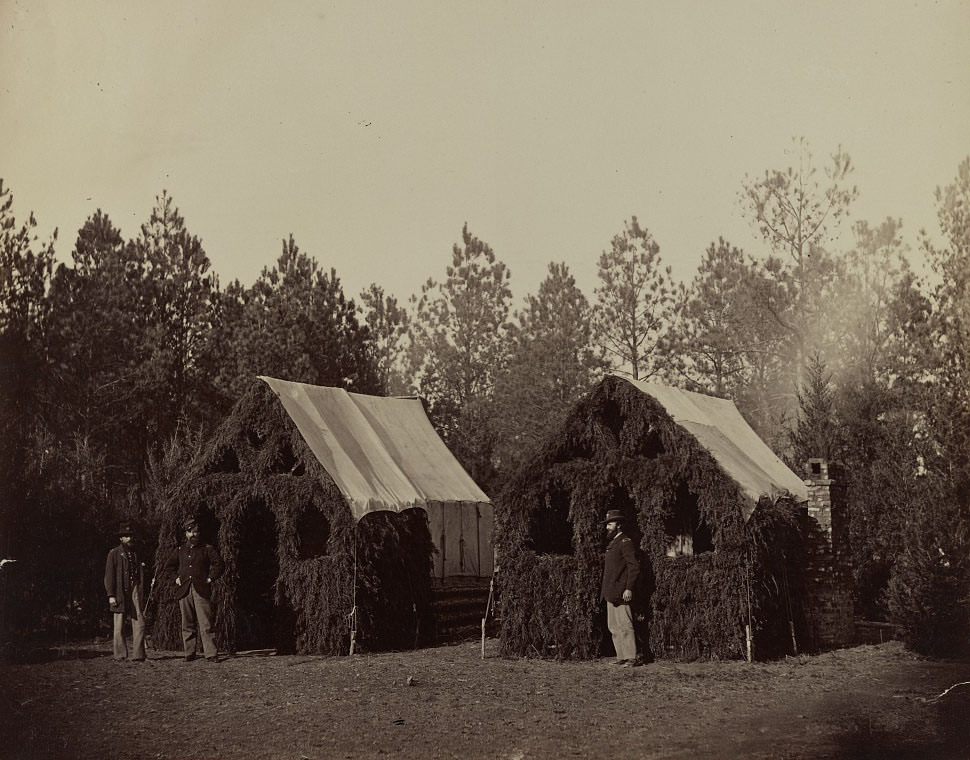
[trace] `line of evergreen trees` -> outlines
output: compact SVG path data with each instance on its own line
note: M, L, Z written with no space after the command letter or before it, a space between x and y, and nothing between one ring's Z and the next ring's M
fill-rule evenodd
M840 151L818 168L805 141L795 141L795 166L747 178L739 192L740 209L765 239L767 254L755 258L722 238L710 243L690 283L675 282L650 231L637 216L627 220L599 257L599 283L589 300L564 264L550 262L547 278L514 310L510 269L465 226L440 279L431 279L403 305L374 283L355 300L347 297L335 270L327 270L288 237L274 265L265 268L252 286L219 283L200 240L190 233L172 198L163 192L136 238L126 241L107 215L98 209L78 231L69 264L55 265L56 234L42 241L34 218L14 220L11 190L0 182L0 551L19 562L0 577L6 631L82 631L105 622L99 568L119 518L135 518L152 534L163 481L177 471L258 373L367 393L420 393L445 441L485 490L494 493L530 448L605 371L619 372L733 399L758 432L798 470L813 455L839 462L851 505L850 532L859 609L867 616L895 619L923 652L952 653L967 644L970 508L970 158L959 165L954 181L937 191L939 236L921 235L920 252L931 269L921 275L910 266L899 219L843 227L856 197L850 158Z

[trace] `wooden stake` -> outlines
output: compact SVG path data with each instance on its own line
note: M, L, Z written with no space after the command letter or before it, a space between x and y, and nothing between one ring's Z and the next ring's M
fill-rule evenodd
M751 604L750 579L750 566L746 556L745 567L745 579L747 602L747 613L748 621L746 627L746 647L747 661L752 663L753 634Z
M494 577L490 580L489 593L485 613L481 621L481 659L485 660L486 622L493 604L494 581Z

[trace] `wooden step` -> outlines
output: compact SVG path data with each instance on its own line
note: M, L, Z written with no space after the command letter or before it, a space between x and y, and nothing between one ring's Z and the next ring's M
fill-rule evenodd
M434 581L432 588L431 612L435 626L435 638L439 643L454 642L479 637L481 632L481 619L485 614L489 596L490 578L467 578L461 577Z

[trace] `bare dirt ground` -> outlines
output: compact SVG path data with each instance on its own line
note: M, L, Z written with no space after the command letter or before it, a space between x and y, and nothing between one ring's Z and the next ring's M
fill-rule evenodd
M970 678L970 663L920 659L894 642L766 663L720 662L686 663L658 662L624 670L605 660L582 662L504 659L496 655L497 641L489 640L484 661L477 642L415 651L332 658L251 653L223 658L220 663L184 662L178 653L150 650L147 663L115 663L106 643L53 650L33 664L0 665L0 757L35 760L41 758L288 758L585 758L970 758L970 685L957 686L937 700L942 691Z

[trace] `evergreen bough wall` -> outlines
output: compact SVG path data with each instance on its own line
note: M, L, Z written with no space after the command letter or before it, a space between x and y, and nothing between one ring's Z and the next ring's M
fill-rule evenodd
M599 594L605 544L603 517L608 509L621 508L641 551L641 584L635 591L636 628L649 656L674 659L743 658L746 652L745 627L751 609L755 657L777 656L792 650L792 624L798 637L804 629L801 610L803 554L796 507L790 499L762 499L746 524L743 518L741 489L687 431L677 425L659 403L620 377L607 377L575 406L564 423L510 479L496 501L497 586L502 607L501 648L506 655L593 658L613 651ZM667 557L671 537L665 527L685 489L695 496L700 519L712 533L714 550L689 557ZM571 528L571 554L547 551L538 525L547 525L562 520Z

